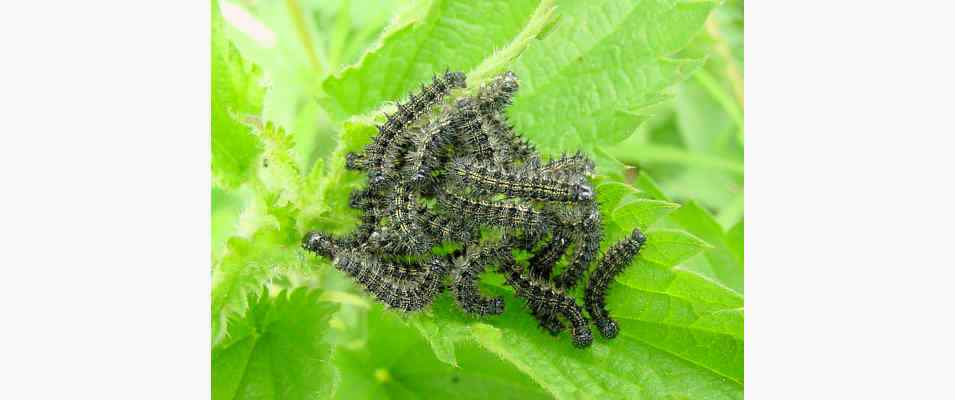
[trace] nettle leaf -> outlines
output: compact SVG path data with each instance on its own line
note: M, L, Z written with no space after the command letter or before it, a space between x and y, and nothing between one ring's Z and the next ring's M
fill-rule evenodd
M333 356L341 374L341 384L334 397L342 399L372 399L385 398L400 399L437 398L480 399L501 398L544 399L549 397L542 388L515 367L484 350L473 342L460 342L452 345L458 363L454 366L444 363L427 350L428 343L414 328L402 321L401 316L376 304L367 313L367 340L351 346L339 346Z
M678 204L660 200L640 199L633 199L615 208L613 212L613 219L626 231L630 231L635 228L639 228L645 230L660 218L672 212L681 206Z
M239 121L243 114L254 114L261 111L264 89L259 83L258 71L249 63L243 59L233 44L228 40L223 32L224 22L220 13L217 2L213 0L212 29L212 169L215 184L225 188L235 188L248 179L254 169L255 160L262 151L262 144L252 133L250 126Z
M641 259L616 281L620 284L613 287L608 298L609 307L620 319L622 336L641 342L690 362L705 371L713 381L721 381L725 387L742 389L743 377L743 300L740 295L693 272L669 267L663 264Z
M604 248L630 234L636 227L645 232L659 219L681 206L668 201L643 198L644 194L632 186L621 182L607 182L597 186L597 196L599 200L601 213L605 224L604 229L605 233Z
M525 313L523 301L513 297L510 290L488 285L483 289L490 294L503 296L507 305L504 314L480 320L462 314L447 296L439 298L433 306L431 315L422 314L411 316L414 321L424 321L437 327L438 332L469 332L471 340L510 363L540 385L554 398L693 398L742 399L742 300L738 295L691 272L674 269L641 261L629 269L642 271L635 279L632 271L620 277L607 301L624 329L619 337L610 341L599 338L586 351L557 344L569 340L565 333L556 338L542 331L533 318ZM432 334L432 330L421 330L424 335Z
M522 30L534 14L539 2L535 0L498 0L474 2L435 0L425 4L417 18L406 18L390 28L378 47L365 55L358 64L325 81L323 87L327 96L321 103L341 121L352 115L365 114L380 107L384 102L400 100L420 84L448 68L460 71L467 71L477 66L497 49L507 46Z
M648 238L646 243L640 253L640 258L650 261L659 263L663 265L672 266L680 264L710 246L699 238L680 230L661 229L648 232L646 234Z
M249 306L247 300L249 296L260 289L264 283L299 264L301 255L297 250L298 237L290 238L288 229L275 226L268 226L260 229L248 238L236 237L230 238L221 257L213 266L212 283L212 329L214 345L227 339L227 326L229 322L245 314ZM273 216L273 222L278 225L278 219Z
M642 192L641 197L658 200L664 200L669 201L669 200L652 177L646 174L640 174L634 184Z
M277 196L279 205L298 202L302 195L301 191L304 184L304 178L301 171L292 154L295 140L281 128L269 122L255 130L257 134L261 139L265 149L258 171L258 179L263 185L266 192ZM300 209L301 204L297 204Z
M744 221L741 220L731 228L727 233L728 246L737 261L742 265L744 258Z
M682 228L704 240L714 247L703 253L711 272L718 281L742 294L743 286L743 268L741 255L732 249L730 239L722 227L710 213L691 200L684 207L670 215L670 219Z
M271 124L254 129L264 148L263 156L254 162L255 170L251 181L255 190L254 194L240 216L237 235L229 240L219 259L214 261L212 290L213 344L223 341L228 322L245 313L248 307L246 300L250 293L258 290L268 281L296 268L303 268L303 251L298 247L303 233L299 224L299 211L304 201L303 190L305 180L290 153L294 142L282 130Z
M513 69L522 80L522 87L508 113L515 125L543 150L552 152L569 151L616 143L631 135L644 118L635 111L666 99L665 89L682 80L702 64L698 59L684 60L672 58L701 28L714 3L699 1L676 2L667 0L634 2L609 0L597 2L563 2L559 4L560 22L541 42L530 47L518 60Z
M231 322L228 331L228 340L213 348L212 355L212 381L213 399L278 399L301 398L318 399L329 398L334 391L336 382L334 369L331 363L331 346L323 340L331 316L339 306L318 301L322 291L301 289L279 292L273 296L264 289L248 295L249 310L246 316Z
M633 196L638 195L638 190L627 184L620 182L607 182L597 186L596 191L598 195L600 209L603 215L612 215L614 210L624 202L629 200Z
M713 279L739 293L743 291L743 258L742 249L743 243L742 232L743 228L741 220L730 232L726 232L711 214L693 201L689 201L684 206L667 216L668 225L680 228L696 236L706 242L709 246L700 257L700 261L687 263L686 267ZM652 200L665 201L666 197L653 179L646 174L641 174L635 185L641 189L640 195Z

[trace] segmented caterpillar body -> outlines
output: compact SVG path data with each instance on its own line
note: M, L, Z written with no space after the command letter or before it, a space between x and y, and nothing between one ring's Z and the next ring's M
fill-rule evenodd
M628 237L610 247L600 261L590 278L585 293L585 303L589 313L603 336L609 339L616 337L619 331L618 324L610 317L606 307L605 299L609 285L631 262L640 251L646 241L644 234L639 229L635 229Z
M529 261L531 275L538 279L549 280L554 267L566 252L572 243L572 235L564 229L557 229L551 238L544 247L533 256Z
M413 311L418 310L430 304L436 295L444 290L442 279L447 273L449 268L441 258L434 257L420 265L421 273L415 273L416 279L402 279L401 277L387 275L399 271L407 271L412 267L389 265L370 255L360 253L353 250L345 250L335 255L333 262L337 268L351 276L370 293L388 306L405 311Z
M414 141L413 149L405 155L404 169L403 173L410 185L419 189L423 186L429 186L434 184L432 172L440 167L448 156L448 148L452 143L454 133L448 120L429 125Z
M569 321L574 344L578 347L588 347L592 342L592 335L587 322L573 298L565 294L547 283L522 274L517 266L512 263L505 263L500 269L504 273L507 284L513 288L517 296L526 299L528 306L534 314L546 316L561 315Z
M593 161L581 153L578 152L572 155L562 155L558 158L550 161L539 168L541 172L549 175L560 177L591 175L594 171L595 165Z
M451 192L445 191L439 197L439 203L446 207L450 214L466 220L513 229L521 229L527 231L540 231L548 229L554 225L554 220L552 216L525 205L506 202L498 202L467 198Z
M601 217L595 202L581 204L583 208L583 219L579 224L573 225L576 227L575 248L571 261L567 267L555 280L556 286L562 289L571 289L575 287L598 254L600 245L603 235L601 224Z
M418 221L420 217L420 208L416 199L415 193L410 191L402 185L396 185L393 190L387 211L390 221L389 225L379 230L378 235L373 235L371 241L384 252L394 252L413 255L427 253L435 243L433 239L426 232L418 227Z
M480 235L476 226L469 226L461 223L460 219L451 218L445 215L437 214L428 210L424 210L418 214L418 221L419 225L425 228L436 241L457 242L468 242Z
M498 193L513 197L519 197L547 201L577 201L588 200L593 197L593 192L589 185L582 182L572 182L551 177L530 165L526 165L509 170L494 165L488 162L477 160L473 158L459 158L451 161L447 168L451 181L460 185L472 187L479 194L489 194Z
M462 309L470 313L481 315L496 315L504 312L504 300L499 297L487 297L481 294L478 285L480 275L484 272L487 265L492 263L507 262L512 258L509 249L499 246L487 246L477 250L471 249L466 256L455 258L455 268L451 271L452 289L456 301Z
M423 133L421 128L410 127L397 135L383 152L381 166L381 175L385 181L396 182L400 180L400 174L405 163L408 153L413 149L415 142Z
M422 115L427 112L449 93L452 88L466 88L466 78L464 74L459 72L446 72L442 77L434 77L430 85L423 86L416 97L413 93L406 104L397 103L398 110L395 114L387 116L387 121L378 127L379 133L365 149L363 154L365 161L362 165L369 170L369 184L379 184L385 177L381 169L383 156L392 140Z
M492 144L482 124L481 129L471 130L466 130L458 132L455 145L462 147L461 153L473 155L475 158L483 160L494 159L496 160L495 155L498 150Z
M535 147L515 132L513 127L506 120L504 114L483 114L481 121L486 133L492 139L492 143L506 150L499 150L495 149L495 151L505 151L509 154L512 161L522 161L537 158Z
M480 88L476 97L480 111L484 114L491 114L501 112L506 106L510 105L513 97L519 89L519 81L516 75L512 71L507 71L497 76Z

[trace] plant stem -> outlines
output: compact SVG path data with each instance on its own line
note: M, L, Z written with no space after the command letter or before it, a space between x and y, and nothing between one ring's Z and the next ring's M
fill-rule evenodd
M506 46L495 53L468 73L468 87L477 88L481 82L502 71L512 62L530 45L531 41L554 22L556 7L553 0L542 0L520 33Z
M324 75L324 68L315 52L315 48L307 29L305 19L300 6L297 0L287 0L287 6L297 30L310 62L317 73L320 76Z

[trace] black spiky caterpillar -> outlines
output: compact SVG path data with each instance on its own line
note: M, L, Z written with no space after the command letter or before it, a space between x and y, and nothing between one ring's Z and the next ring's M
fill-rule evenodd
M462 310L480 316L499 314L505 309L504 298L482 295L479 277L485 272L501 272L518 297L524 298L531 314L543 329L557 336L569 328L574 344L583 347L593 342L589 324L572 291L584 277L590 276L584 305L604 337L617 330L602 301L613 277L629 263L627 242L611 248L594 273L586 274L598 255L602 232L599 210L588 179L594 171L594 162L580 153L545 160L508 122L504 112L520 87L517 77L509 71L492 79L469 96L451 89L464 87L464 74L448 72L400 104L364 151L346 156L346 167L366 171L369 186L352 191L348 204L361 213L361 222L352 233L340 237L313 231L303 239L303 248L328 259L380 301L398 310L412 311L424 308L447 287ZM531 253L526 268L516 262L512 249ZM435 249L454 249L449 256L435 256ZM568 264L556 276L553 272L561 259Z
M452 218L444 214L438 214L425 209L418 213L418 224L422 227L438 242L468 242L475 238L479 238L479 233L477 227L473 224L465 224L459 219Z
M550 280L553 268L558 262L573 242L572 234L565 229L559 229L554 231L552 236L545 246L532 256L529 261L530 275L538 279Z
M413 311L418 310L430 304L436 295L443 291L445 287L443 281L450 269L446 261L440 257L432 257L416 265L400 264L380 260L375 256L350 247L341 247L336 239L319 232L309 232L303 240L303 247L331 259L336 268L352 277L368 292L390 307L405 311Z
M540 172L554 176L570 176L591 175L595 167L594 162L579 152L572 155L562 155L558 158L554 159L539 167Z
M610 247L597 265L589 280L585 293L585 304L589 313L603 336L609 339L617 336L619 328L616 322L610 317L605 304L606 293L612 280L624 270L641 250L646 241L645 235L638 229L634 229L629 236Z
M466 197L446 190L439 197L439 201L451 214L456 216L461 222L466 224L470 221L511 229L520 229L526 231L541 231L553 227L555 223L554 218L543 211L539 211L527 205L506 202L490 201Z
M451 273L451 278L453 283L452 288L456 302L466 312L479 315L496 315L504 312L504 300L499 297L487 297L481 294L478 285L479 278L489 264L513 262L513 258L507 246L485 246L478 249L471 248L464 256L458 257L454 260L455 267Z
M396 185L392 191L385 214L389 217L391 223L370 236L369 242L379 248L382 253L397 253L415 255L428 253L435 244L434 239L429 235L428 231L420 229L419 223L421 208L417 202L415 193L402 185Z
M379 133L361 154L348 155L346 166L353 169L367 169L369 174L369 184L376 184L385 179L382 169L382 160L391 141L421 116L426 113L455 88L466 88L466 77L462 72L448 72L439 77L433 77L431 84L422 86L417 95L413 94L409 95L409 100L405 103L396 103L397 113L387 116L386 122L378 127Z
M588 327L588 323L574 299L545 281L535 279L526 275L513 263L503 263L500 269L505 275L506 282L514 289L517 296L524 298L534 315L543 315L547 316L560 315L567 319L571 326L571 334L576 347L588 347L592 341L592 335Z
M483 128L492 140L490 145L496 149L500 148L502 152L505 151L509 154L511 160L516 161L522 161L535 158L537 157L536 149L531 143L516 133L513 126L509 124L503 114L485 114L481 116L481 121Z
M388 306L404 311L416 311L432 303L435 296L444 290L443 278L450 269L442 258L434 257L417 267L425 270L417 281L402 281L395 277L387 276L386 271L402 268L379 260L370 255L351 250L339 254L334 258L334 263L338 269L350 275L370 293Z
M419 135L413 139L412 149L406 153L404 157L403 176L411 185L420 187L434 184L432 172L439 167L448 156L447 151L453 140L455 133L452 119L446 119L430 125L421 131Z
M580 212L580 221L571 225L575 233L574 241L575 245L574 253L568 266L555 280L556 286L563 289L571 289L575 287L598 254L600 245L603 235L601 224L601 217L595 201L589 201L576 206Z
M473 188L479 194L502 194L512 197L518 197L546 201L559 201L564 202L590 200L593 196L593 191L590 186L581 180L573 180L556 178L539 169L533 164L527 164L509 169L471 158L458 158L451 161L447 168L452 183Z

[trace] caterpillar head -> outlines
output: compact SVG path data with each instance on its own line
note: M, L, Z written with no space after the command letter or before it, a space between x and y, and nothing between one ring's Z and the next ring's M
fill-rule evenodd
M302 247L306 250L310 251L323 256L331 258L337 250L337 246L333 238L323 232L313 231L305 235L302 242Z
M603 336L608 339L612 339L617 336L619 332L619 328L616 322L608 318L609 319L600 319L595 321L598 328Z
M573 342L576 347L580 348L584 348L588 347L592 344L593 338L592 334L589 329L585 326L582 328L573 328L571 332L573 338Z

